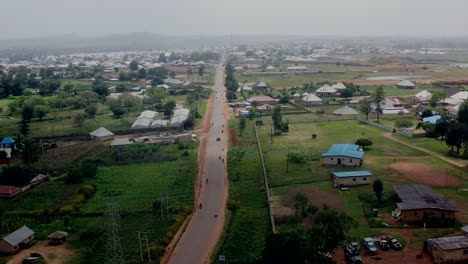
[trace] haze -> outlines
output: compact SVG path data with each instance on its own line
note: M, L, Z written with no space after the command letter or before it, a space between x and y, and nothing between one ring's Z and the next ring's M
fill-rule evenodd
M234 1L218 0L173 0L169 1L133 0L83 0L79 1L45 0L39 1L35 0L9 1L3 0L1 5L0 28L0 39L6 39L28 37L49 36L69 34L88 36L95 36L114 33L147 32L177 35L215 34L219 35L240 34L314 35L339 35L343 36L362 35L392 36L396 35L419 36L468 36L465 13L468 8L468 0L449 0L445 1L435 0L356 0L352 1L336 0L291 0L287 1L267 0L238 0Z

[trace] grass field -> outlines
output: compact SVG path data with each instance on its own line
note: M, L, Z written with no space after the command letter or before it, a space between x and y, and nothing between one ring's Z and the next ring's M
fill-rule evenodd
M224 255L229 263L259 263L262 259L262 253L265 243L266 236L271 232L268 213L266 196L260 160L254 137L253 122L249 121L244 132L242 137L238 137L239 141L249 145L245 147L231 148L228 154L228 170L230 185L228 204L228 217L226 221L225 232L219 245L217 252L213 256ZM237 120L230 120L229 124L230 128L237 128Z

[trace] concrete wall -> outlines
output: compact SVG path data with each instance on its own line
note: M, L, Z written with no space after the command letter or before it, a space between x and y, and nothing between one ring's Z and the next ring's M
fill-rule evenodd
M442 218L442 216L443 212L445 216L444 216L446 220L454 220L455 218L455 212L450 211L446 211L434 209L421 209L419 210L407 210L401 211L401 214L400 219L401 219L403 223L407 223L411 224L416 223L421 223L425 222L424 215L426 212L429 217Z
M361 159L352 158L341 156L335 156L333 157L323 157L321 163L326 166L360 166L362 161Z
M468 254L464 255L464 251L468 250L468 248L463 249L451 250L442 250L438 245L434 244L433 243L432 251L432 253L431 251L433 257L434 263L438 264L447 263L468 263Z

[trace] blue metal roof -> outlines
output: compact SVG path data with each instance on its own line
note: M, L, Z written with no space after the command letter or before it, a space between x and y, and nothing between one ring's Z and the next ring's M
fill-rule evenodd
M10 137L5 137L0 143L1 144L14 144L15 142L15 140Z
M434 115L434 116L423 118L423 122L429 122L433 124L437 124L435 123L442 117L439 115Z
M332 172L332 174L336 177L340 178L357 177L366 177L373 176L371 175L373 174L368 171L352 171L350 172Z
M364 153L363 151L359 151L359 146L354 144L335 144L334 143L328 151L328 152L322 154L322 157L341 156L362 159Z

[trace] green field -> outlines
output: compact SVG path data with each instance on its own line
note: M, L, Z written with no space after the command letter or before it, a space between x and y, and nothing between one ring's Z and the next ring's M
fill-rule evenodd
M228 263L259 263L262 259L262 252L265 245L265 240L267 236L271 231L267 206L267 200L260 160L254 137L253 122L249 121L247 127L242 137L238 137L238 141L251 145L247 147L231 148L228 154L229 196L227 207L228 211L224 233L217 250L212 257L216 259L218 255L225 255ZM237 120L231 120L229 123L230 128L236 128Z

